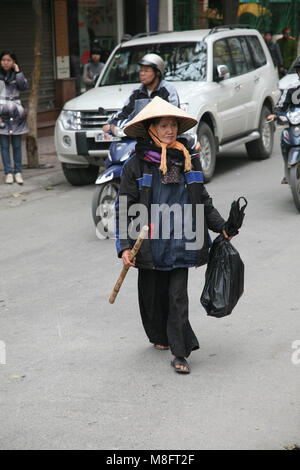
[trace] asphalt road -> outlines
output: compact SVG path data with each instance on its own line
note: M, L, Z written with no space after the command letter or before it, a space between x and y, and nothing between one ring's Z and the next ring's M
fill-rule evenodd
M232 243L238 249L245 264L245 292L232 314L224 319L208 318L199 302L206 268L191 269L189 278L190 320L202 348L190 356L192 372L189 376L177 375L170 366L171 353L157 351L147 341L140 321L137 303L136 270L130 271L114 305L108 304L108 297L122 265L117 259L113 240L99 240L95 235L90 209L93 187L74 188L64 183L49 191L34 191L24 196L0 200L0 260L1 272L0 295L0 384L0 449L280 449L300 442L300 354L293 347L300 338L299 280L300 276L299 239L300 215L295 209L289 187L280 185L282 166L277 136L273 157L261 162L249 161L243 147L218 158L216 175L207 188L221 214L227 218L232 200L243 194L249 200L243 229Z

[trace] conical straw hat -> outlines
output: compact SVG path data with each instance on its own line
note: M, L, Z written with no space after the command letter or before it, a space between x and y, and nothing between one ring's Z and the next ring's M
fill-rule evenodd
M147 137L148 133L144 125L145 121L160 117L175 117L178 122L178 135L197 125L197 120L190 116L183 110L158 97L156 97L137 114L124 129L125 134L132 138L141 137Z

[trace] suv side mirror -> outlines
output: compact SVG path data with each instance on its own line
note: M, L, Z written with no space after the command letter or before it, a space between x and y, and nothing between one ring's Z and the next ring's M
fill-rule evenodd
M218 81L223 81L221 80L228 79L230 77L230 73L228 67L225 65L218 65L217 68L217 75Z

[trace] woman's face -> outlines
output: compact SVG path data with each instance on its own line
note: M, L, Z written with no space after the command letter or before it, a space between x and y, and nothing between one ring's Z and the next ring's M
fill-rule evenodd
M100 62L100 58L101 58L100 54L92 54L91 58L94 63L98 63Z
M4 55L1 60L1 65L4 70L7 71L11 69L14 63L14 60L9 56L11 55Z
M169 144L175 141L177 137L178 129L178 125L176 119L172 117L162 117L158 123L154 124L157 134L158 137L161 142Z

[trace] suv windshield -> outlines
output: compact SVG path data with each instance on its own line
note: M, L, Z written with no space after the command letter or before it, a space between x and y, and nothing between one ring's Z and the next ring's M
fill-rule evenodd
M192 43L183 42L181 43L174 43L152 44L130 47L122 47L116 51L99 85L100 86L117 85L131 83L139 83L139 67L138 63L145 54L154 53L162 57L165 63L165 71L164 78L169 81L202 81L206 79L206 62L207 58L206 47L206 43L202 42Z

